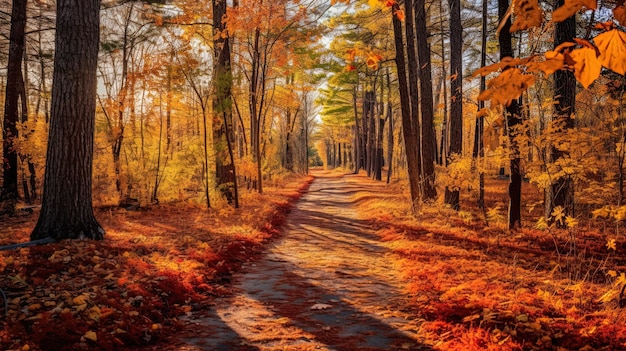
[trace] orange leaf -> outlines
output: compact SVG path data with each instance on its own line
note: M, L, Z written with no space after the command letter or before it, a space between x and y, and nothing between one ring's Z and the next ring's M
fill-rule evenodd
M515 0L514 5L514 10L515 20L512 25L510 29L511 32L515 32L517 31L540 26L543 21L543 13L540 8L537 0Z
M615 28L614 22L612 21L607 21L609 22L604 22L595 24L594 29L609 31Z
M542 71L545 75L549 75L563 68L565 64L565 55L557 51L551 51L553 50L545 52L545 60L541 62L532 62L528 64L528 72L535 72Z
M626 26L626 5L622 4L617 6L613 9L613 15L616 20L623 26Z
M588 40L580 38L573 38L574 41L579 45L583 47L590 48L591 48L597 51L596 47L590 42ZM598 54L599 56L599 51Z
M509 68L504 71L498 76L492 79L487 83L488 89L480 93L478 99L481 100L491 99L492 105L503 105L508 106L512 100L516 99L534 83L535 79L534 75L530 74L524 74L519 68Z
M370 53L367 58L366 63L369 68L373 70L377 70L379 62L382 60L382 56L375 54Z
M403 10L399 9L394 13L398 20L403 21L404 21L405 17L405 12Z
M354 61L357 54L357 50L355 49L348 49L347 51L346 49L346 53L345 57L346 61Z
M607 68L619 74L624 75L626 72L626 33L615 29L599 34L594 40L601 54L602 65Z
M584 6L588 9L595 10L597 6L596 0L565 0L565 4L561 6L554 11L552 15L552 20L555 22L561 22L567 19L573 15L578 11Z
M496 72L504 68L508 67L512 67L525 64L534 59L535 56L531 56L523 59L508 57L503 58L500 62L483 67L482 67L475 71L472 75L473 77L480 76L485 76L491 73Z
M588 88L590 84L598 78L601 72L602 65L595 48L582 47L582 48L573 50L570 55L576 62L574 66L574 74L577 80L582 84L584 88Z

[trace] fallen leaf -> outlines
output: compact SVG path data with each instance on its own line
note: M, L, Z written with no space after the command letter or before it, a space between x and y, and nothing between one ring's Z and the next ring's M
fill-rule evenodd
M330 305L321 303L317 303L310 307L311 310L323 310L332 308L332 306Z
M74 298L72 301L74 305L81 305L86 304L89 297L85 294L81 295L80 295Z
M97 336L95 332L93 331L88 331L82 336L86 339L95 342L97 341Z

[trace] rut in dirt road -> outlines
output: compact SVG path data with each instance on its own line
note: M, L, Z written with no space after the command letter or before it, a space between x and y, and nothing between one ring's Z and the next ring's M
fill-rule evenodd
M426 350L431 348L419 343L415 335L420 323L409 313L403 311L406 299L402 291L400 278L386 257L390 252L368 226L367 222L359 217L354 205L353 194L375 190L357 183L352 177L318 173L308 192L289 215L284 235L270 247L262 259L245 267L242 274L235 278L236 295L224 299L220 299L209 316L196 320L195 337L187 339L184 350Z

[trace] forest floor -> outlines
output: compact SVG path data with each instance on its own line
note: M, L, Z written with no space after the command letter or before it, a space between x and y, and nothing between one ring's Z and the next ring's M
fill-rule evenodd
M487 212L485 216L473 206L474 200L465 195L460 213L438 206L425 206L413 217L405 194L406 183L395 180L390 185L372 181L364 176L316 170L313 178L292 178L268 188L266 196L250 194L243 209L203 210L193 206L167 205L141 211L100 211L99 216L108 233L104 242L70 241L11 251L0 251L0 288L7 293L7 311L0 319L0 349L22 350L101 349L216 350L626 350L626 310L622 287L626 285L626 244L618 223L582 218L570 230L535 230L531 207L524 215L524 228L508 232L505 225L506 180L487 179ZM0 222L0 245L26 240L36 218L31 215ZM534 203L538 196L537 190L525 185L524 203Z

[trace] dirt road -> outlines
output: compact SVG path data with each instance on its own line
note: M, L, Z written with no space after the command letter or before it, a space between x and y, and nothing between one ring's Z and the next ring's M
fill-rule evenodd
M431 349L417 341L415 334L419 324L410 313L403 311L406 298L402 292L400 279L387 258L389 250L357 212L354 205L354 194L373 190L353 181L347 176L319 172L309 191L289 215L284 235L272 245L262 259L244 267L243 273L234 278L235 296L217 300L215 308L203 317L193 316L194 336L184 339L185 345L177 350L425 350Z

